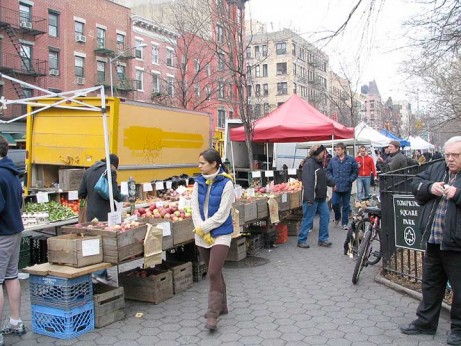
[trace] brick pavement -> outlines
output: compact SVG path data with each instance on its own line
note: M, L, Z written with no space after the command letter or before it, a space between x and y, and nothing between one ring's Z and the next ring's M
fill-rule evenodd
M237 269L225 268L229 299L229 314L220 319L218 332L210 333L203 328L207 296L207 281L195 282L192 288L158 305L127 300L126 319L72 340L61 340L33 334L30 329L30 304L26 281L22 282L24 288L23 303L23 318L30 331L22 337L5 336L5 345L77 345L81 346L100 345L269 345L440 345L445 344L449 326L446 314L442 315L438 333L434 336L407 336L400 333L397 327L413 320L418 301L373 281L379 267L366 268L356 286L350 283L354 262L341 253L345 234L343 230L330 227L330 239L334 242L331 248L317 247L317 230L316 226L309 238L311 249L296 248L296 237L290 237L287 243L270 250L262 250L259 256L269 259L269 263L263 266ZM139 311L145 315L139 319L133 316Z

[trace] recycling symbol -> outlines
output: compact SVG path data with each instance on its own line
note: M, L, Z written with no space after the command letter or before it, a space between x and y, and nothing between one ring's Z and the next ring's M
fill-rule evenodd
M404 239L405 243L409 246L413 246L416 240L416 235L414 230L410 227L406 227L404 231Z

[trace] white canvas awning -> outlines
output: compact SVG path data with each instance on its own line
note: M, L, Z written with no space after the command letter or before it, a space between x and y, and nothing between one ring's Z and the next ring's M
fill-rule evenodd
M409 138L411 151L412 150L425 150L434 149L435 147L434 145L426 141L420 137L419 136L415 137L410 136Z

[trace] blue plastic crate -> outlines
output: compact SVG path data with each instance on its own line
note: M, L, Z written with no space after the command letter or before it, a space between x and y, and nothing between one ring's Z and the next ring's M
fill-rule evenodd
M94 306L93 301L80 307L73 308L69 311L36 305L31 305L32 325L32 329L34 333L62 339L69 339L77 337L94 329Z
M29 284L31 304L67 310L84 305L93 301L93 287L91 277L91 275L86 275L70 279L52 276L46 276L30 275L29 280Z

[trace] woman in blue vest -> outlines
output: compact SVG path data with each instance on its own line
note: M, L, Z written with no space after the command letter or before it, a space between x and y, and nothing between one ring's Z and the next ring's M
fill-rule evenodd
M195 241L201 257L207 265L210 284L207 313L204 315L207 319L205 327L210 330L216 330L219 315L228 314L226 290L222 269L230 247L233 230L231 211L233 202L235 198L233 180L227 172L217 151L213 149L209 149L202 152L199 156L199 165L202 175L197 178L195 182L192 197L192 216L194 224Z

